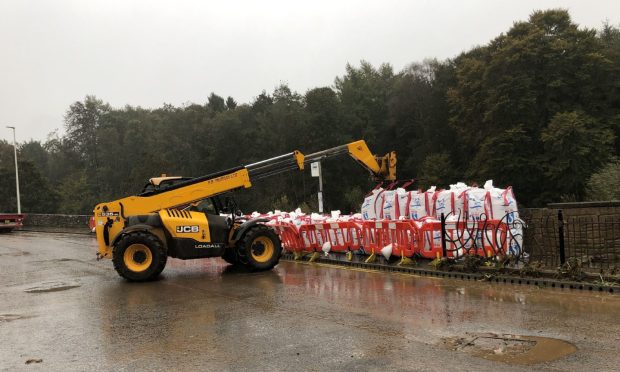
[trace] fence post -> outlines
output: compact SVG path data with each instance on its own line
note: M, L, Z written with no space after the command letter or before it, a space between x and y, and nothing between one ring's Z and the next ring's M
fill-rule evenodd
M441 220L440 218L441 224L441 237L442 253L443 257L447 257L446 235L446 219L443 213L441 213Z
M564 222L562 209L558 209L558 215L559 247L560 263L562 266L566 262L565 251L564 230Z

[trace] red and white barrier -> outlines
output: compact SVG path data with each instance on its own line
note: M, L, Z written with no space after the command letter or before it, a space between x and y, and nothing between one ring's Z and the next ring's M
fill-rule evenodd
M441 221L430 217L417 221L408 220L378 221L349 221L314 223L305 224L297 228L293 223L283 222L270 223L279 235L284 248L291 252L339 252L343 253L361 250L368 255L373 253L377 255L404 257L418 256L430 259L444 257L441 239ZM468 221L446 220L446 258L458 258L473 254L485 257L508 254L514 243L508 224L498 220Z
M365 198L361 214L341 216L339 211L332 212L331 216L313 213L307 216L298 209L293 212L274 211L266 214L252 213L251 218L263 217L271 219L267 224L272 225L280 236L284 249L293 252L348 252L362 250L367 254L383 254L387 259L391 256L406 257L419 256L430 259L443 257L441 223L439 219L443 213L446 219L445 230L446 254L447 258L458 258L471 254L487 257L509 254L522 254L522 226L513 222L518 221L517 203L511 188L502 189L494 188L491 181L487 181L484 188L470 187L462 183L451 185L450 189L438 191L433 187L426 191L405 191L404 187L394 190L388 190L378 187Z
M361 239L360 224L350 221L348 222L340 222L322 223L303 225L299 228L299 235L305 251L317 252L322 251L328 254L330 251L339 252L346 252L359 249L361 245Z
M417 229L412 225L411 221L365 221L362 228L363 248L365 253L370 254L381 254L388 258L392 255L400 257L412 257L416 252L416 247L420 239Z
M302 250L303 246L303 243L301 239L297 228L294 224L286 222L280 222L272 225L272 226L280 237L282 245L284 249L290 252L296 252Z

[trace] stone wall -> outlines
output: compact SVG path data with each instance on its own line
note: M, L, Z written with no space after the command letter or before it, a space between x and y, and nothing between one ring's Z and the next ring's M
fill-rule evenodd
M605 202L559 203L549 204L548 208L530 209L524 209L522 215L528 226L525 232L524 247L534 260L542 261L549 266L558 266L560 262L559 255L560 225L558 213L561 209L563 220L563 237L566 259L575 258L582 262L585 268L596 270L620 267L620 201Z
M598 220L603 222L608 221L617 221L620 216L620 201L611 201L607 202L592 202L570 203L557 203L549 204L548 207L555 210L561 209L565 220L591 221Z
M87 215L74 215L52 214L27 214L24 223L24 227L44 227L67 228L81 228L88 227L89 220L91 216Z

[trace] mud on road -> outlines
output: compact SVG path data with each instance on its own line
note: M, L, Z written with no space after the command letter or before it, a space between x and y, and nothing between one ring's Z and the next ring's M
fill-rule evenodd
M0 236L0 370L292 370L500 370L615 370L620 363L620 319L620 295L547 289L423 277L401 274L337 268L319 264L282 262L271 272L250 273L234 269L218 259L186 261L171 259L159 282L136 284L126 282L116 275L109 260L95 261L96 244L92 237L66 234L17 232Z

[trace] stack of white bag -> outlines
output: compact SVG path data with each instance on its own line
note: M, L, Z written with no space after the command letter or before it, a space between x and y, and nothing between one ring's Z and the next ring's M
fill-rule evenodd
M329 215L316 213L307 214L303 212L298 207L295 211L287 212L276 210L265 213L260 213L256 211L245 217L250 219L265 218L270 220L265 224L270 225L275 225L281 223L289 223L294 225L298 229L303 225L355 221L361 221L363 216L359 213L348 215L342 215L339 210L331 211Z
M248 218L268 218L268 225L291 224L298 229L304 225L343 222L360 222L364 220L413 220L418 229L430 222L437 222L442 214L447 218L448 228L457 221L468 221L473 224L477 221L491 220L503 222L509 226L509 234L498 232L497 241L510 252L517 254L521 253L523 224L519 217L517 203L511 187L504 189L494 187L491 179L481 188L460 182L450 186L448 190L437 190L434 186L425 191L407 191L401 188L395 190L375 189L365 198L361 208L361 213L350 215L343 215L338 211L333 211L328 215L315 213L307 214L298 209L288 212L277 210L262 214L254 211ZM330 234L346 234L346 227L342 231L330 228ZM439 232L432 231L431 241L440 239ZM320 242L327 253L331 247L327 246L328 242ZM462 232L461 237L468 242L468 232ZM476 240L482 239L482 232L478 231ZM339 236L332 236L333 241ZM470 242L464 247L469 248Z
M517 203L512 188L501 189L493 186L492 180L487 180L482 189L476 186L469 186L461 182L452 185L446 190L438 190L434 186L425 191L407 191L403 189L387 190L380 188L374 190L365 198L361 210L363 220L396 220L411 219L419 228L425 223L440 220L442 213L449 222L462 221L496 220L509 225L510 233L501 237L497 237L498 241L507 242L509 253L520 254L523 240L522 233L523 224L519 217Z
M358 213L350 215L342 215L339 210L332 211L329 215L314 213L307 215L298 208L294 211L288 212L283 212L278 210L272 211L262 214L255 211L250 215L245 218L257 219L255 218L265 218L270 220L265 224L272 225L291 224L299 231L302 226L306 225L325 224L323 223L332 224L339 222L362 222L362 215ZM302 233L301 238L306 246L310 246L310 241L315 239L322 247L322 251L327 255L331 250L331 242L340 242L344 241L344 235L348 233L348 227L341 228L333 228L325 230L329 235L329 239L322 234L310 235ZM351 237L354 245L361 244L359 234L352 234Z
M438 190L434 186L425 191L409 191L399 188L395 190L387 190L380 188L374 190L365 198L361 208L361 215L364 220L390 220L407 219L418 220L428 217L440 218L441 214L450 215L462 220L466 219L474 221L482 219L484 215L485 219L504 220L509 223L515 221L518 217L517 203L511 187L505 189L495 188L491 180L487 180L483 188L469 186L462 182L452 185L446 190Z

